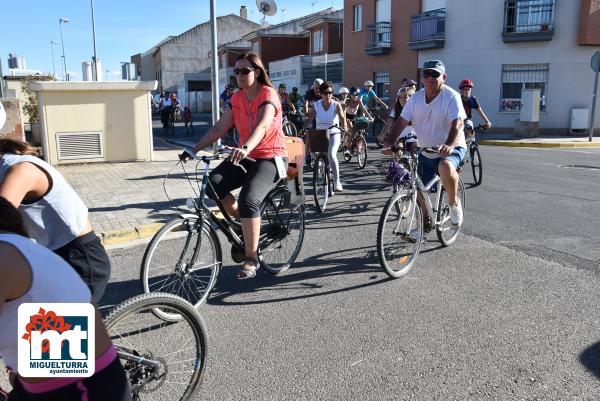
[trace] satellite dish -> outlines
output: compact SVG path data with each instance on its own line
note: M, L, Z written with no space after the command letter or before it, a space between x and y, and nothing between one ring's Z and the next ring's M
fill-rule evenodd
M256 0L256 3L259 10L264 16L264 17L268 16L272 16L275 15L277 11L277 7L274 0Z

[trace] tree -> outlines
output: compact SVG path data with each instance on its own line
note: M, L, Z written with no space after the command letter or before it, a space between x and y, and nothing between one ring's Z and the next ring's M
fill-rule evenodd
M39 123L38 105L36 93L29 88L29 83L37 81L53 81L56 79L52 76L30 75L25 78L21 83L21 89L25 96L25 103L23 107L24 112L28 115L29 121L31 125L38 125Z

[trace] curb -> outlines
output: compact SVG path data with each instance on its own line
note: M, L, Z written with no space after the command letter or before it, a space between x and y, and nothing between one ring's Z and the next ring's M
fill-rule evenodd
M600 148L600 142L525 142L506 140L481 140L477 142L481 145L513 147L543 148Z
M102 246L112 246L116 245L153 237L166 223L166 222L144 224L140 226L127 229L122 229L99 233L101 240ZM224 218L217 207L210 209L218 216L216 217Z

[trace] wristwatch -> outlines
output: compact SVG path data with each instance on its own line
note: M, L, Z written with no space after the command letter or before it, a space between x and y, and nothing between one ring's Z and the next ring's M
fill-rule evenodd
M242 145L241 148L242 149L246 151L249 151L249 149L247 145Z

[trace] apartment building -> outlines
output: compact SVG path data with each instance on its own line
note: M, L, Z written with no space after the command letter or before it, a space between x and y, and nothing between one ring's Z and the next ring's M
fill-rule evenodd
M539 126L542 133L566 134L570 129L572 109L586 109L590 112L594 74L590 67L590 61L593 54L600 49L600 2L596 0L496 0L492 1L452 0L421 0L420 11L411 17L409 47L418 53L418 65L429 59L440 59L445 63L448 76L447 84L456 88L461 79L470 79L475 82L474 93L495 126L505 131L512 130L520 116L523 89L537 89L541 90Z
M421 12L421 0L344 0L344 85L349 86L361 86L365 80L372 80L375 84L375 89L378 95L387 101L391 94L395 94L404 78L417 79L417 65L418 53L408 47L411 16Z

